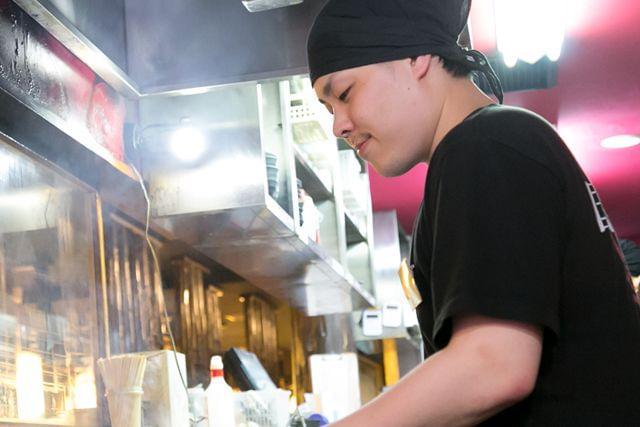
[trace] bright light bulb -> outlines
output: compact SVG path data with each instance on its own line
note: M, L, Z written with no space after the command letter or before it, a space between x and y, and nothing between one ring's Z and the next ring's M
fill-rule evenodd
M618 149L629 148L640 144L640 137L633 135L618 135L603 139L601 142L601 146L608 149Z
M512 68L516 65L518 60L518 56L510 53L504 53L503 58L504 62L507 67Z
M503 55L505 64L510 67L514 66L518 59L533 64L545 56L553 61L557 61L560 55L564 38L567 13L566 0L495 0L496 33L498 49Z
M179 160L186 162L197 160L203 153L205 148L205 142L203 134L195 129L190 127L183 127L175 131L171 137L170 145L173 153Z
M18 418L28 420L34 420L44 417L45 413L45 406L42 361L41 357L35 353L27 352L19 352L16 358L16 385Z
M95 382L95 378L92 370L88 369L83 371L76 376L73 391L74 405L76 409L91 409L97 407L97 396Z

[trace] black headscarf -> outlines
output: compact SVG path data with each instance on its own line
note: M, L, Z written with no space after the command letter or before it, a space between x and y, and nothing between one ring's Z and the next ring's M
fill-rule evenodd
M495 95L502 104L503 98L502 88L496 75L485 56L479 51L465 49L458 45L457 40L467 21L472 0L329 0L317 17L310 31L307 43L308 60L312 83L323 75L355 67L396 60L427 54L432 54L456 62L463 63L473 70L481 72L486 76Z

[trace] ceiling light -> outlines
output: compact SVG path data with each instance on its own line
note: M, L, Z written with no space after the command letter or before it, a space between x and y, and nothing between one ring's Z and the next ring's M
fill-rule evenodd
M601 141L601 146L608 149L619 149L632 147L640 144L640 136L634 135L618 135L606 138Z
M533 64L546 56L553 61L557 61L560 56L564 39L567 7L566 0L495 0L494 7L496 26L496 33L498 50L502 53L506 66L513 67L520 60Z
M171 137L170 146L173 153L176 157L182 161L187 162L193 161L199 158L203 154L205 147L205 142L203 134L194 128L190 127L183 127L176 130Z

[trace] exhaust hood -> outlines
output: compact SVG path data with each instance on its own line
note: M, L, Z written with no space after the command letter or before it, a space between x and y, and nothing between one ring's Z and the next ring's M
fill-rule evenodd
M146 97L140 103L141 126L146 130L143 143L144 173L148 180L154 220L178 239L226 267L272 296L288 300L291 306L302 310L309 316L347 313L374 305L375 300L365 282L359 282L340 261L340 255L326 249L333 246L327 235L322 247L301 231L295 172L294 148L290 139L290 114L285 111L287 82L265 81L217 88L206 93L186 96ZM206 144L205 155L194 164L178 162L163 150L163 142L168 136L163 127L151 123L179 123L178 118L187 116L192 119L191 125L200 128L205 135ZM267 163L269 152L278 158L276 176L268 177L274 168ZM333 228L334 224L329 207L323 214L325 227ZM272 192L270 179L277 177L276 192Z

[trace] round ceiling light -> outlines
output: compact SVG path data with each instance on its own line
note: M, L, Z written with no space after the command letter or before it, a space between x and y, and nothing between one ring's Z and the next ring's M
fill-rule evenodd
M608 149L620 149L632 147L640 144L640 136L634 135L618 135L606 138L601 141L601 146Z
M198 159L202 155L205 150L205 140L203 134L197 130L191 127L184 127L176 130L171 137L171 146L174 156L184 162L190 162Z

